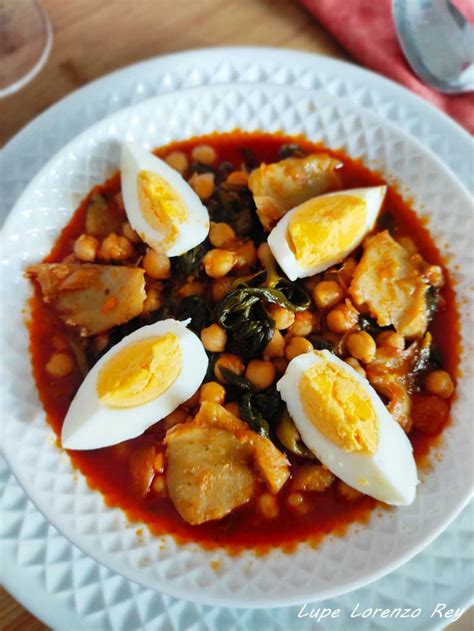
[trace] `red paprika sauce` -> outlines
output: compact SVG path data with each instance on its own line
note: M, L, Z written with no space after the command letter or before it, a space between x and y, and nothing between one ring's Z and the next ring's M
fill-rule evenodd
M206 547L223 546L234 552L250 547L261 551L276 546L289 550L298 542L308 540L316 543L328 533L341 534L352 521L364 522L378 503L367 495L349 502L338 494L335 483L323 493L310 493L306 513L297 513L287 505L286 500L291 490L291 480L278 495L279 515L272 519L264 518L257 509L256 502L250 502L222 519L195 526L188 525L179 515L168 497L147 496L138 498L131 490L129 462L131 454L141 447L163 439L158 423L154 431L116 446L88 451L70 451L69 455L73 464L86 478L90 487L101 492L107 505L122 508L131 521L144 522L155 535L171 534L179 541L195 541ZM216 150L219 163L229 162L238 170L250 150L257 162L275 162L282 144L296 143L307 152L326 151L343 162L340 172L343 189L385 184L382 175L369 171L360 161L351 159L341 151L330 151L303 138L258 132L250 133L236 131L177 142L156 151L160 158L175 150L184 151L190 159L192 148L205 142ZM30 348L34 377L48 421L59 438L63 421L71 401L83 378L77 366L70 375L60 379L50 377L45 368L58 340L75 334L58 317L53 308L42 301L40 289L35 283L35 293L31 300L31 316L29 322ZM442 304L430 325L433 341L442 358L442 367L455 377L459 360L460 340L455 295L449 274L444 267L445 283L441 290ZM426 227L394 187L389 186L383 209L392 216L394 236L410 235L424 259L433 264L443 266L443 260ZM409 435L419 467L426 463L426 457L448 420L449 401L442 400L446 413L439 418L420 418L418 424L423 430L417 429L417 418ZM89 195L72 216L45 261L58 262L72 253L75 239L85 231L85 218ZM94 189L110 200L120 191L120 176L117 172L104 184ZM431 396L423 392L413 395L413 414L426 415L426 400Z

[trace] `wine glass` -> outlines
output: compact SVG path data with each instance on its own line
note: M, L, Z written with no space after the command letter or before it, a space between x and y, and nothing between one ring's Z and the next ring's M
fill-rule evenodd
M10 95L23 87L37 75L45 64L51 51L53 38L51 24L47 14L37 0L0 0L0 98Z

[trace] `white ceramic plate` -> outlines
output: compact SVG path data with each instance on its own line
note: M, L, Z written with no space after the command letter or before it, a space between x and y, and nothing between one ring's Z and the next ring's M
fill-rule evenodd
M35 503L60 530L90 555L128 578L167 593L193 600L237 606L281 605L331 596L353 589L386 573L420 550L458 513L470 495L469 477L471 448L469 418L460 411L469 408L471 369L466 363L454 411L455 422L444 434L441 460L421 487L416 504L371 521L367 527L354 529L343 539L327 540L316 551L303 544L292 557L276 551L256 560L250 552L232 560L222 551L208 553L192 545L178 547L170 537L161 545L147 533L139 540L135 534L136 525L128 524L121 511L106 508L99 494L90 491L81 476L77 481L66 456L52 444L52 436L39 406L34 388L23 376L29 373L26 335L19 313L30 288L21 276L21 267L45 255L58 233L81 198L95 184L104 180L118 164L118 140L135 139L150 147L216 129L282 129L290 133L304 132L310 138L323 140L329 146L344 147L351 156L361 156L368 165L383 170L390 181L402 181L407 193L415 197L420 214L431 215L433 232L441 244L456 244L451 260L452 270L457 263L458 292L469 299L469 280L463 272L470 269L467 224L470 220L470 198L461 185L429 151L382 119L341 100L293 89L254 85L205 88L164 96L121 112L99 123L67 146L41 172L23 194L5 226L4 303L10 315L4 338L6 366L2 378L9 415L5 433L5 451L10 464ZM219 574L211 570L210 562L220 561ZM467 354L470 350L468 338L463 345Z

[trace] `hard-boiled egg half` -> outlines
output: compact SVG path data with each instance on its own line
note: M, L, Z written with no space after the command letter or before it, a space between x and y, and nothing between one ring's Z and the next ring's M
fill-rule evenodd
M208 211L190 185L183 179L181 175L162 160L133 143L125 143L122 148L121 167L122 194L127 217L132 227L145 242L155 250L170 257L181 255L202 242L209 232L209 218Z
M279 222L271 232L268 238L268 243L277 261L290 280L312 276L340 262L363 241L364 237L370 232L374 225L386 193L386 186L351 189L317 196L290 210Z
M418 481L415 461L413 456L411 444L403 430L393 418L369 382L346 363L327 350L310 352L296 357L289 364L285 374L279 381L277 386L304 443L331 472L352 487L385 503L395 505L407 505L413 502Z
M109 446L140 435L149 427L173 411L181 404L193 395L201 384L207 371L208 359L202 343L196 335L186 328L186 323L168 319L141 328L133 332L112 348L95 364L82 383L71 404L63 425L61 438L63 447L76 450L93 449Z

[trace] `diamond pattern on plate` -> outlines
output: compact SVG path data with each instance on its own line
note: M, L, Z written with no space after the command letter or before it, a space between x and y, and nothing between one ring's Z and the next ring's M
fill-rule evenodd
M460 294L469 297L469 280L454 269L457 263L463 268L472 261L467 226L471 220L469 197L436 159L393 126L344 100L283 87L218 86L163 96L113 115L82 135L58 154L29 186L6 225L4 243L4 301L9 313L9 327L4 329L3 349L8 361L1 374L10 415L5 430L5 451L22 484L47 517L89 554L117 572L140 583L183 597L216 603L253 604L288 602L343 592L363 577L382 572L387 563L398 564L454 513L465 496L466 465L471 453L471 433L467 416L457 415L456 426L445 433L442 460L421 487L416 504L379 519L374 517L367 528L353 529L347 537L325 542L315 551L302 544L291 558L276 550L256 562L250 551L232 560L231 565L224 551L207 552L193 545L179 546L168 536L160 547L148 531L139 539L120 510L106 508L99 494L91 491L81 476L73 476L68 459L51 441L52 433L44 421L33 386L21 377L29 372L26 334L22 324L21 308L30 289L20 273L26 262L41 259L81 198L95 184L105 179L118 164L118 143L125 137L151 146L217 129L281 129L324 141L328 146L345 148L351 156L360 156L368 165L382 169L390 181L401 181L415 200L420 214L431 217L432 230L441 242L456 243L456 253L450 261ZM466 364L456 408L469 407L472 367ZM27 218L30 237L28 250L19 251L18 242ZM83 602L86 611L100 611L96 596ZM218 575L209 569L210 561L218 559L224 564ZM465 338L465 352L469 352L473 341ZM42 564L35 551L29 552L35 563ZM307 579L302 586L301 570L306 567ZM467 331L467 309L463 307L464 326ZM73 579L65 574L66 584Z
M69 543L38 513L7 469L4 461L0 460L0 478L2 482L2 530L1 535L4 557L10 556L15 549L44 549L46 557L39 565L22 565L27 579L43 568L44 578L37 578L46 597L54 597L57 608L64 605L81 616L82 626L76 625L70 620L54 627L63 629L84 628L105 631L109 629L132 631L142 629L153 631L226 631L230 629L238 631L260 631L264 629L275 631L308 631L315 628L315 622L306 618L297 618L300 606L268 610L232 609L210 607L171 598L135 584L111 572L91 559ZM343 612L340 618L332 620L330 628L322 624L317 627L344 631L348 628L372 631L383 628L400 629L400 620L364 620L357 618L350 619L350 614L358 602L364 608L372 607L391 608L402 606L416 608L422 603L453 602L458 576L474 577L474 559L467 552L474 544L472 528L474 517L474 504L471 503L451 527L423 552L404 566L403 571L394 572L374 584L338 598L308 605L308 609L320 607L340 608ZM439 626L429 618L432 610L428 606L416 623L416 628L435 629ZM24 529L11 536L7 535L6 523L24 523ZM466 599L471 586L467 585Z
M230 82L254 84L262 83L293 86L351 99L353 103L376 112L418 138L444 160L463 182L472 187L473 149L461 155L453 134L462 135L465 145L468 137L445 117L441 119L443 125L432 124L442 115L433 111L429 120L424 119L418 99L392 82L386 81L358 67L323 57L290 51L239 48L214 51L192 52L155 59L123 70L93 83L72 96L65 99L37 119L30 127L42 132L36 134L34 146L21 132L12 143L23 158L0 169L0 186L3 210L0 215L4 216L35 173L42 167L46 159L55 154L65 143L90 125L117 110L159 94L196 86ZM116 89L120 76L120 90Z

